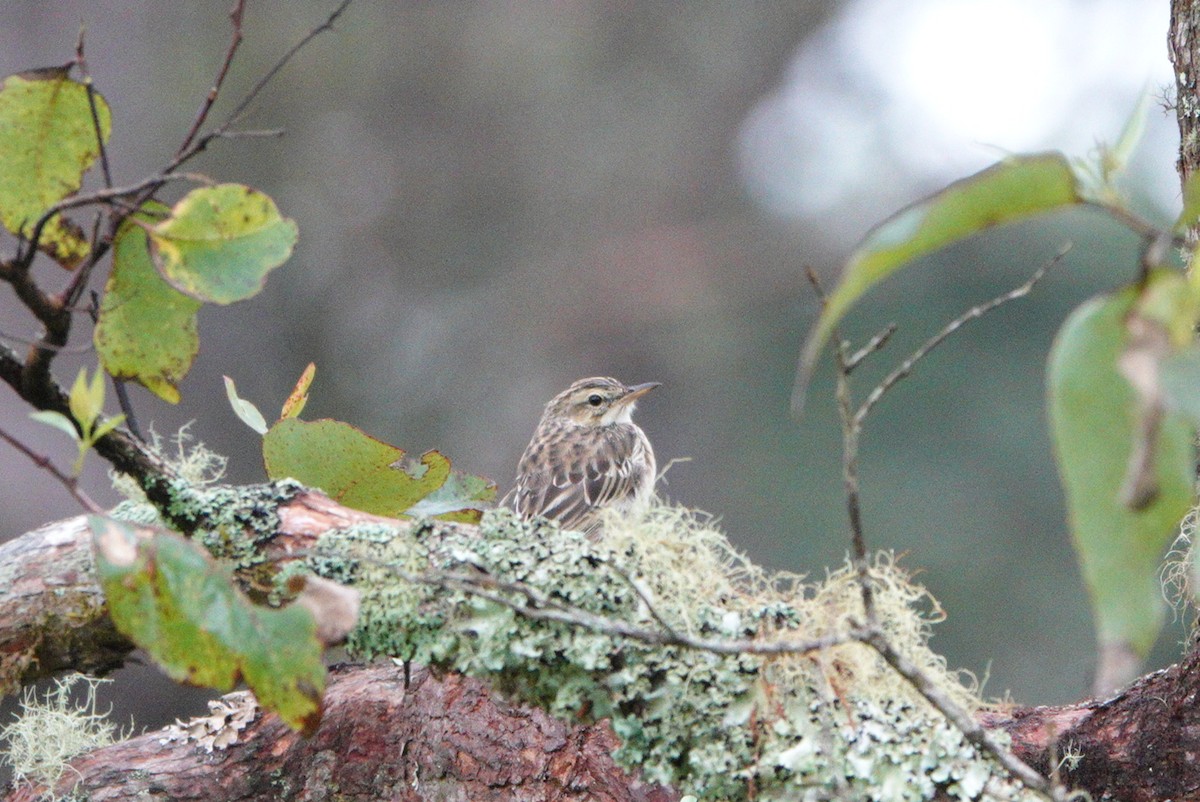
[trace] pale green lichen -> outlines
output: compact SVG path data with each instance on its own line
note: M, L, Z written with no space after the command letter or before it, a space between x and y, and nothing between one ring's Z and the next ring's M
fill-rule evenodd
M275 510L303 489L300 484L290 480L240 487L219 484L225 473L226 459L193 439L185 426L168 442L152 431L148 448L169 464L177 476L165 482L169 502L165 517L170 520L195 523L194 539L217 557L228 560L235 568L245 570L261 565L264 559L260 545L277 534L279 522ZM144 525L164 526L164 516L150 504L134 478L113 472L110 477L114 487L128 499L112 512L113 516Z
M488 513L479 529L423 521L406 534L384 526L362 526L323 535L308 563L317 574L356 586L363 594L361 618L346 647L357 658L388 655L490 679L501 690L569 720L608 717L622 744L615 757L650 781L669 783L701 799L756 800L820 799L839 794L868 799L1032 799L975 748L867 646L851 643L804 655L720 655L704 650L655 646L563 623L532 620L509 608L468 593L401 579L426 572L470 573L531 586L556 602L651 629L658 615L677 631L704 638L806 639L844 631L863 613L856 574L848 566L813 584L797 576L768 575L736 552L710 521L681 508L656 505L633 517L609 520L599 543L544 523L523 523L504 512ZM935 602L888 559L880 558L872 570L880 619L891 642L969 711L981 706L971 679L947 671L943 660L928 648L929 625L942 615Z
M16 719L0 729L0 738L5 744L4 761L12 770L14 784L43 785L52 790L69 768L68 761L74 756L113 743L118 735L116 728L103 713L97 711L96 688L103 680L73 674L54 680L54 686L40 696L33 687L25 689ZM73 699L72 689L80 682L83 686L82 699ZM48 791L44 798L52 800L65 800Z

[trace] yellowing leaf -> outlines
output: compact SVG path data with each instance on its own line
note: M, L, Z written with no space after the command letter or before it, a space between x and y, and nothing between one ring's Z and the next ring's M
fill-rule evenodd
M90 515L99 578L106 595L109 613L117 629L146 651L169 676L179 680L228 692L243 678L263 706L278 713L289 726L311 733L319 722L325 679L321 645L312 613L300 604L277 610L252 604L234 585L232 574L196 545L171 532L136 528L128 523Z
M170 404L180 400L178 384L188 372L199 349L196 314L202 303L168 286L150 260L146 232L137 222L126 221L118 231L113 245L113 265L100 306L99 319L94 332L94 342L106 371L117 378L136 381ZM140 214L137 219L144 224L153 218ZM155 205L155 209L165 212L165 207Z
M308 402L308 392L314 378L316 369L314 363L309 363L303 372L292 392L286 400L281 410L280 419L298 417Z
M297 228L294 221L282 217L274 202L269 196L238 184L224 184L191 191L175 205L169 217L149 229L155 261L161 274L178 290L202 301L227 304L253 296L261 290L267 273L282 264L289 257L297 239Z
M1066 159L1058 152L1008 158L972 176L956 182L928 198L901 211L872 230L853 253L808 338L801 357L792 404L795 411L801 410L807 383L817 359L834 328L853 304L875 285L908 264L939 249L994 227L1082 202L1082 198L1075 175Z
M297 418L285 418L273 425L264 437L263 450L267 474L273 479L291 477L310 487L316 487L343 504L379 515L398 516L441 486L450 474L449 461L436 451L427 452L411 473L402 466L404 451L369 436L349 424L333 420L303 421Z
M53 205L78 191L84 174L97 158L99 147L85 87L68 77L68 67L56 67L8 76L0 88L0 220L9 231L29 236L38 219ZM50 220L43 230L39 246L64 266L72 267L88 253L88 242L81 232L59 216ZM95 94L101 136L107 142L111 127L110 111L102 96Z

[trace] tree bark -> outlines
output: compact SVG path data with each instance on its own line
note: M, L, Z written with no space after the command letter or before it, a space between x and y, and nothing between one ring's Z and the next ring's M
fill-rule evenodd
M22 684L66 670L102 674L119 667L135 646L116 631L107 615L103 594L97 582L89 527L85 516L79 516L47 525L0 545L0 694L8 694ZM402 532L410 525L404 521L382 518L341 506L318 492L302 492L273 510L261 510L263 514L277 515L281 525L263 545L267 559L280 563L312 545L321 532L365 522L384 522Z
M315 799L336 790L343 799L642 800L660 802L677 798L672 789L644 785L611 761L617 738L606 725L569 724L553 720L541 710L501 700L484 681L449 674L439 677L417 666L406 681L404 666L338 666L330 677L322 723L315 736L304 740L271 714L260 714L228 750L209 753L192 743L160 744L161 732L142 735L78 757L54 792L67 793L75 782L94 800L134 799L139 792L180 800ZM1144 676L1116 696L1060 707L1036 707L981 715L982 724L1009 731L1016 755L1049 775L1063 757L1078 757L1058 770L1067 788L1088 790L1094 797L1129 800L1200 799L1200 653L1194 651L1176 666ZM119 665L133 647L111 628L96 581L86 518L78 517L47 526L0 546L0 566L7 580L0 588L0 664L9 669L8 687L66 668L96 672ZM285 560L311 547L321 532L359 522L386 522L402 532L408 524L344 508L320 494L304 491L277 508L278 531L262 546L273 560ZM6 799L31 800L41 788L14 789Z
M73 792L95 802L114 802L152 798L202 802L234 800L401 800L408 802L431 800L562 800L569 802L667 802L679 798L672 789L643 783L617 766L610 755L618 741L606 724L572 726L553 719L541 710L497 699L483 682L453 674L436 678L428 669L389 665L335 667L325 697L325 716L317 734L307 739L285 726L275 715L260 713L229 748L209 752L195 743L163 742L163 731L151 732L77 757L54 789L24 785L6 796L7 802L31 802L50 789L60 797Z
M1168 49L1174 69L1176 85L1175 108L1181 136L1177 167L1182 183L1186 181L1200 165L1200 97L1197 93L1200 63L1200 4L1194 0L1172 0L1168 39Z

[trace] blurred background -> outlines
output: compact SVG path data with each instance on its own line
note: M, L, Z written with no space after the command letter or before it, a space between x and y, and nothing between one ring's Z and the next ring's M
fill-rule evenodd
M717 514L733 543L767 566L819 576L844 560L848 545L830 370L818 372L803 421L787 411L797 354L817 308L803 272L810 265L832 285L841 263L869 228L905 205L1012 152L1057 149L1082 157L1115 138L1143 91L1161 101L1170 83L1166 0L854 0L847 2L695 2L411 3L358 1L278 75L240 128L286 130L282 138L218 141L190 169L265 190L300 227L299 247L255 300L200 312L201 350L176 409L134 388L141 422L168 436L190 420L192 434L229 458L230 481L262 480L259 438L232 415L220 376L269 413L277 408L308 361L319 366L306 416L344 419L413 453L437 447L464 470L493 477L504 492L545 402L575 379L597 374L664 383L638 410L662 464L678 458L661 490L673 500ZM883 402L867 426L861 462L867 536L872 547L895 550L948 611L932 642L951 664L987 678L985 692L1028 704L1065 702L1087 694L1095 648L1085 595L1073 561L1045 423L1042 368L1055 331L1074 305L1135 275L1137 239L1097 214L1081 211L992 233L912 267L869 295L844 327L859 342L894 320L901 327L892 345L855 376L859 394L953 316L1020 283L1069 241L1075 248L1034 294L968 326L929 358ZM229 43L228 0L165 3L106 0L6 0L0 7L0 72L68 62L82 22L92 76L114 110L110 155L117 184L128 184L167 163L193 119ZM211 120L219 121L286 49L323 20L335 3L250 0L243 44ZM1125 187L1138 211L1164 224L1178 209L1175 116L1156 101ZM79 512L56 483L8 450L0 496L0 537ZM63 435L35 424L7 390L0 393L3 426L67 465L71 454ZM137 686L138 702L181 713L171 685L135 667L114 688ZM37 333L7 294L0 295L0 332L19 338ZM88 493L113 502L103 464L93 457L84 480ZM1163 637L1156 663L1173 660L1183 631L1180 624ZM95 354L73 353L57 365L64 383ZM91 329L79 318L74 341L86 347ZM136 709L118 694L118 715Z

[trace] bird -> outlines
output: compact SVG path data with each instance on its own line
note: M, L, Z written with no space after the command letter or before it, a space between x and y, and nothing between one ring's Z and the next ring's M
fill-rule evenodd
M593 377L579 380L548 402L532 437L519 462L515 484L502 502L525 520L541 517L557 521L562 528L592 534L599 528L601 511L607 508L627 509L651 497L656 477L655 455L647 436L631 417L638 399L661 384L657 382L627 385L611 377Z

